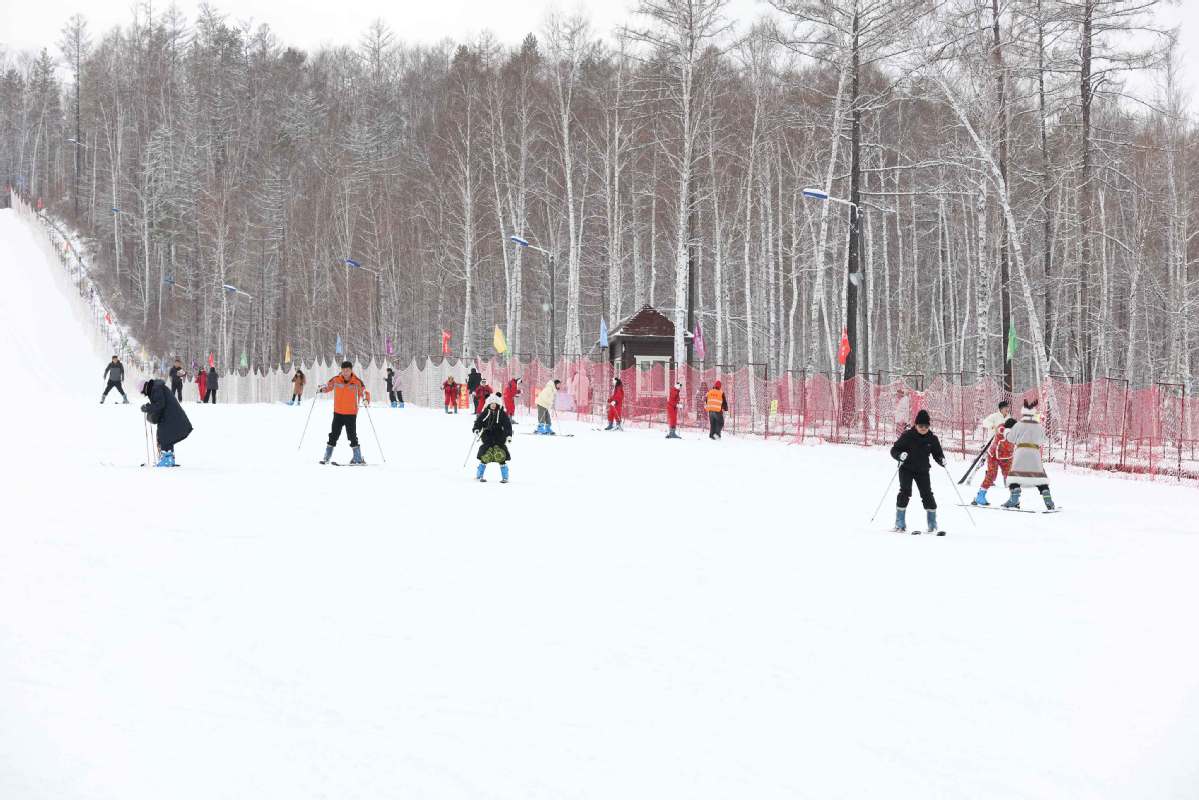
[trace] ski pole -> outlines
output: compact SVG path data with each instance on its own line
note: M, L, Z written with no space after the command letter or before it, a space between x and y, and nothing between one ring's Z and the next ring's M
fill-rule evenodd
M471 451L474 449L475 443L479 437L479 433L475 432L473 436L472 441L463 462L463 467L465 467L469 460Z
M307 415L306 421L297 450L301 449L306 432L318 395L314 395L312 402L310 405L310 410L309 415Z
M146 465L149 466L151 461L150 436L149 423L144 414L143 415L144 431L145 437Z
M982 459L984 455L994 441L994 434L992 439L987 442L977 455L966 472L958 482L958 484L965 484L970 478Z
M872 523L876 517L878 512L890 491L892 485L902 464L900 464L892 475L886 489L869 521Z
M948 467L942 464L948 478L952 485L960 505L966 510L967 515L971 522L973 527L977 527L972 515L969 511L969 506L962 502L962 498L957 488L957 484L953 480L951 475L948 470Z
M381 447L381 444L374 425L373 424L373 419L370 413L370 406L368 402L365 406L368 418L368 422L370 423L372 430L382 461L386 464L386 459Z

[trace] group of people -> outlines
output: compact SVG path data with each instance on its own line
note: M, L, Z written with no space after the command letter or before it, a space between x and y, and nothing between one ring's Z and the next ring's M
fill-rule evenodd
M123 404L128 404L129 400L123 388L125 377L125 367L118 355L113 355L103 374L106 384L99 403L104 404L109 393L114 389L121 395ZM207 370L199 369L195 379L198 391L198 402L216 404L219 385L219 375L214 365ZM183 402L183 384L190 376L180 359L176 358L168 373L169 390L178 402Z

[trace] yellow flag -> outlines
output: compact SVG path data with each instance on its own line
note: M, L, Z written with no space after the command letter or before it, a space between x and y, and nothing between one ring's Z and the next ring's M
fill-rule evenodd
M503 333L499 328L497 324L494 329L493 346L497 353L504 354L507 350L506 340Z
M292 359L291 356L290 344L288 343L285 347L284 363L290 363Z

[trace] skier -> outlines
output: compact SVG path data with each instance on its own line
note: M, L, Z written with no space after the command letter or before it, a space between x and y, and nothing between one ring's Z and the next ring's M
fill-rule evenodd
M144 382L141 391L150 401L140 407L150 423L156 425L156 439L160 455L156 467L176 467L173 449L176 444L189 436L193 429L187 416L172 391L169 391L162 380L151 379Z
M622 382L620 378L615 378L613 391L608 400L608 424L605 430L623 430L622 426L624 390Z
M668 439L681 439L676 430L678 423L679 412L683 409L684 405L681 400L682 383L676 380L669 394L667 401L667 416L669 431L666 437Z
M206 387L207 391L204 402L215 404L217 403L217 393L219 386L219 376L214 364L208 369Z
M1026 485L1037 486L1047 510L1051 511L1056 508L1050 492L1048 477L1043 465L1040 448L1048 441L1037 415L1037 401L1024 401L1020 420L1006 434L1007 441L1014 449L1012 464L1006 480L1010 495L1003 507L1016 509L1020 507L1021 486Z
M476 479L480 482L485 482L484 472L488 463L499 463L502 483L509 482L509 471L507 463L511 458L507 445L511 441L512 431L510 418L502 407L502 397L497 392L488 398L483 409L477 416L472 429L476 433L480 435L481 442L477 455L479 462L476 473Z
M516 401L516 397L521 395L520 386L521 378L510 378L505 387L503 394L503 404L512 424L518 424L515 419Z
M712 389L708 391L705 400L705 407L708 413L710 429L709 439L720 439L724 423L724 412L728 410L727 399L723 391L721 381L716 380Z
M289 404L293 405L297 405L301 404L303 390L306 383L306 377L301 368L297 366L291 382L293 387L293 393Z
M542 390L538 394L536 400L538 420L537 434L555 435L552 426L551 410L553 409L558 389L562 381L558 379L552 379L546 383Z
M473 398L476 391L482 382L482 376L473 365L468 374L466 384L468 395Z
M324 456L319 463L327 464L331 459L334 448L344 427L353 453L350 465L365 465L356 434L356 422L360 397L369 406L370 396L360 378L353 373L353 363L347 360L342 362L340 373L318 388L321 393L334 392L334 411L331 430Z
M183 382L187 375L182 363L181 358L174 358L174 364L169 371L170 385L171 391L180 403L183 399Z
M206 402L207 390L207 373L204 369L199 369L196 378L196 383L198 391L198 403Z
M386 381L390 405L394 408L404 408L404 403L401 385L393 369L388 367Z
M444 396L445 413L450 414L452 408L455 415L458 411L458 404L457 400L458 394L458 386L453 376L448 376L442 385Z
M474 413L478 414L483 411L483 406L494 391L488 382L484 381L474 389Z
M1012 457L1012 447L1005 435L1008 428L1010 403L1006 400L1001 400L998 405L998 410L981 421L981 427L991 439L986 452L987 466L985 475L974 501L976 505L989 505L986 497L987 491L995 482L997 472L1001 471L1006 481L1010 469Z
M928 533L937 533L937 505L931 488L930 475L930 457L941 466L945 467L945 458L938 437L930 431L931 421L927 410L921 409L915 417L914 427L908 429L901 434L891 449L891 457L900 463L898 471L900 485L897 501L895 530L901 532L906 531L906 510L911 495L912 483L916 483L927 518Z
M114 387L122 397L124 404L128 404L129 400L123 389L122 385L124 378L124 366L117 355L113 355L110 363L107 365L103 375L107 382L106 388L102 394L100 404L104 404L107 395Z

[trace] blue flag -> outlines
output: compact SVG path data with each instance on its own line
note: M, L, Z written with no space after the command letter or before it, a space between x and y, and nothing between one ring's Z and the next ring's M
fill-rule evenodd
M335 351L335 355L343 355L343 343L339 333L336 340Z
M600 324L599 341L599 345L604 348L609 347L608 328L605 319L601 318Z

